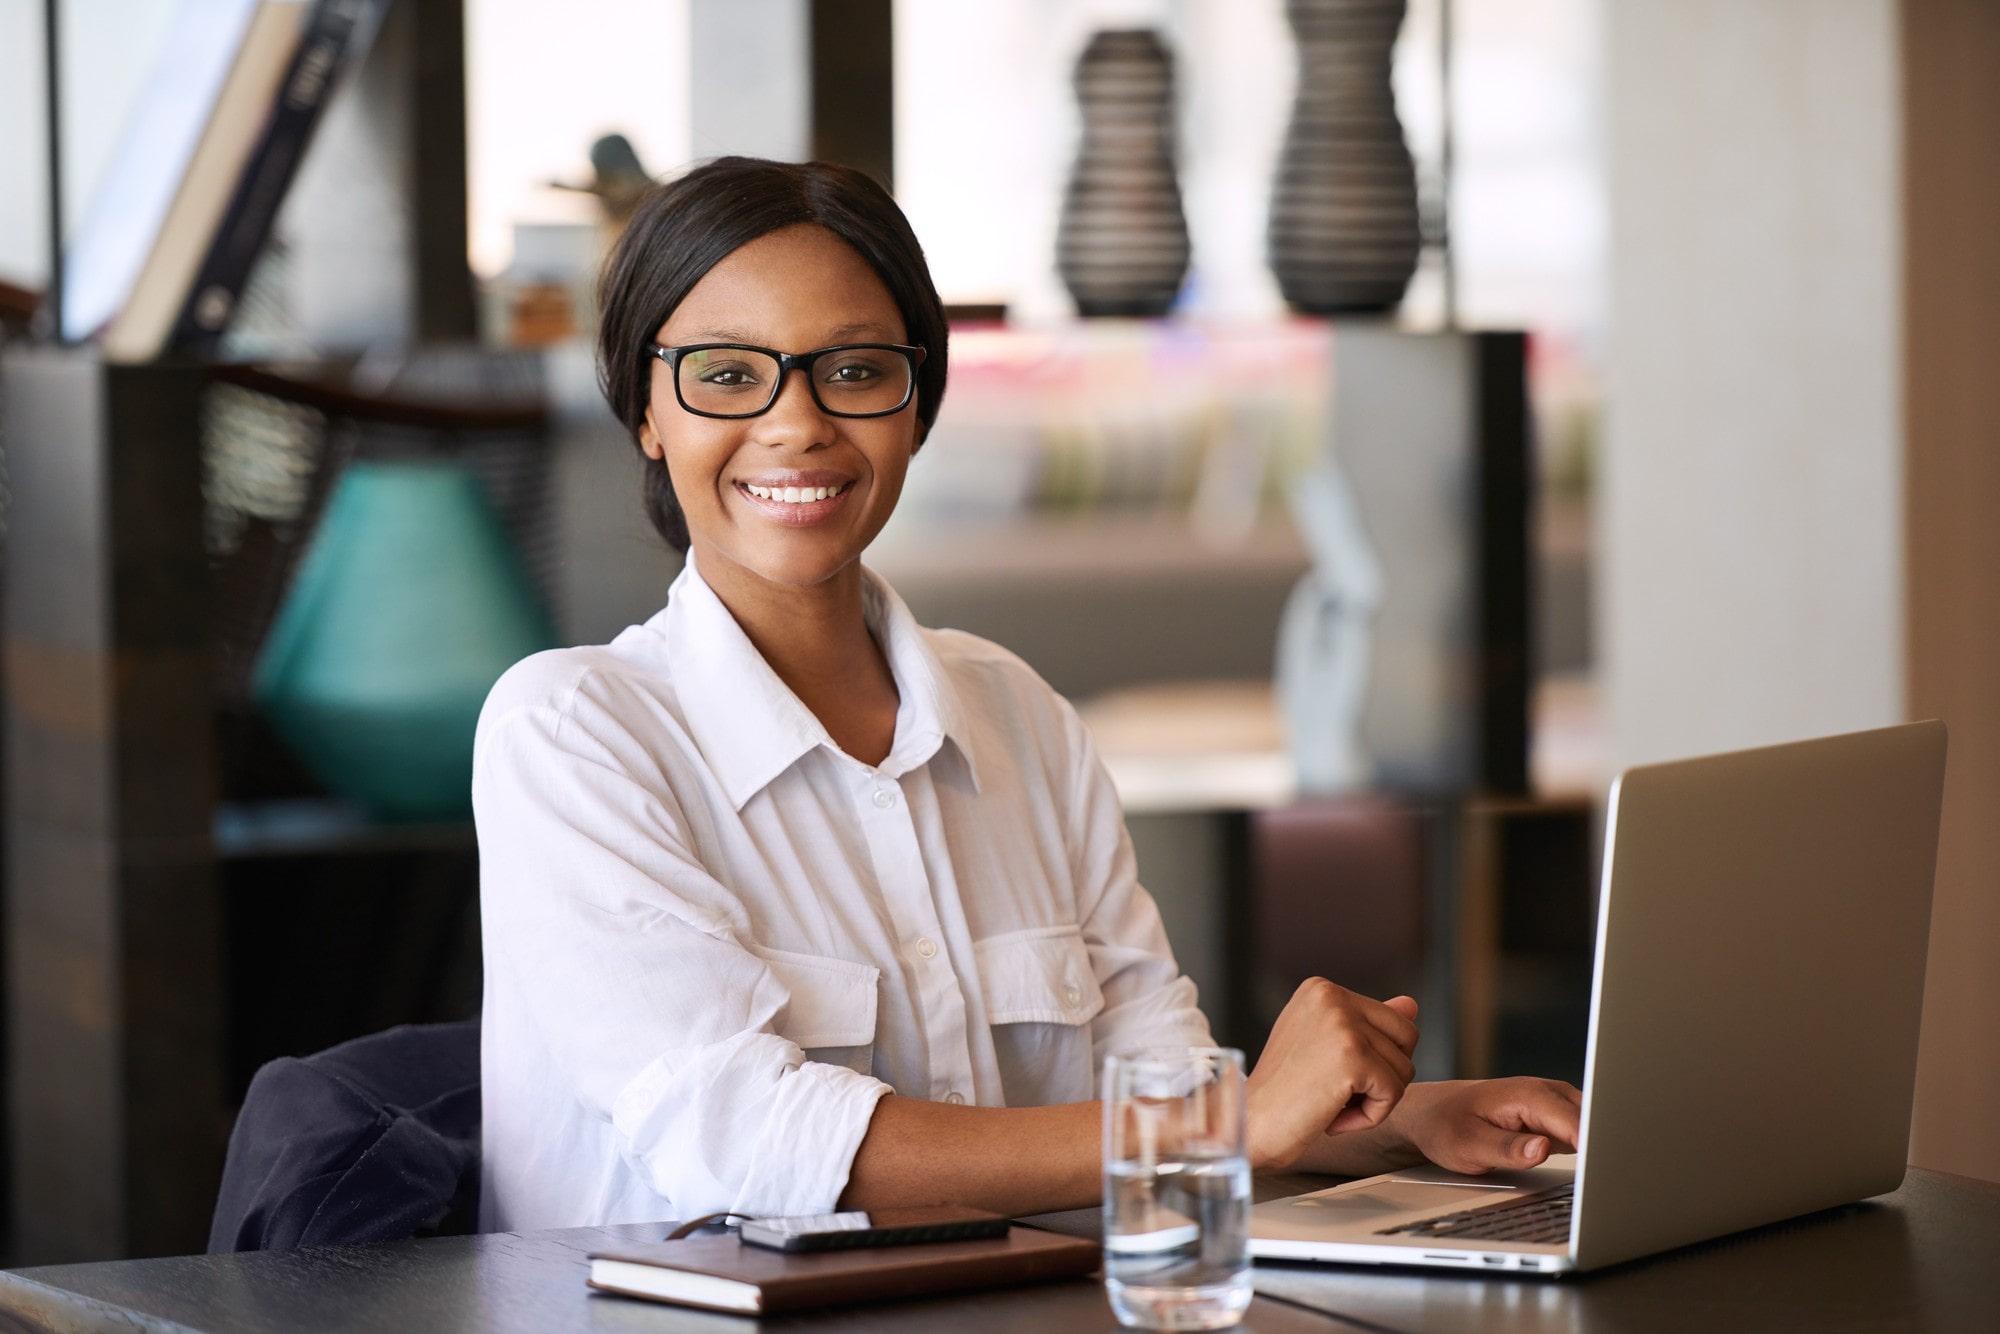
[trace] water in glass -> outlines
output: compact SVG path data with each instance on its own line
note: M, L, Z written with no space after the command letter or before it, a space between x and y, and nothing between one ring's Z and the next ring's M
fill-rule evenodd
M1112 1056L1107 1065L1105 1192L1105 1272L1108 1296L1121 1324L1154 1329L1215 1329L1238 1323L1251 1299L1247 1235L1251 1196L1250 1172L1243 1139L1242 1055L1225 1049L1158 1049Z

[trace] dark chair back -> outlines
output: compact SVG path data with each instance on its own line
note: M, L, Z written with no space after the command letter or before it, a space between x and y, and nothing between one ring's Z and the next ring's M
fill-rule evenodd
M400 1026L303 1058L283 1058L264 1065L254 1077L232 1133L208 1246L209 1253L398 1240L421 1234L469 1233L475 1230L480 1136L479 1023L469 1022Z

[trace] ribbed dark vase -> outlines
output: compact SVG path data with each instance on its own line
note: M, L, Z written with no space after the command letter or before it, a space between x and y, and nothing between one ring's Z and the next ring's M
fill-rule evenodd
M1286 301L1301 311L1321 314L1382 311L1394 307L1402 298L1417 261L1421 240L1414 167L1396 111L1391 80L1393 46L1405 12L1405 0L1287 0L1287 13L1300 50L1298 91L1278 170L1268 229L1270 263Z
M1080 57L1074 79L1083 121L1082 145L1066 193L1057 242L1059 271L1082 316L1155 316L1165 314L1177 296L1188 265L1190 247L1173 161L1174 72L1171 54L1153 30L1137 29L1096 31Z

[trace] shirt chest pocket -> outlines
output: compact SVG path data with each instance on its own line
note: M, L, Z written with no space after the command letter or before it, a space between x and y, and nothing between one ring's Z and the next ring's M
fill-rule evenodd
M1085 1100L1094 1096L1093 1043L1089 1024L1106 1005L1080 931L1075 925L1013 931L977 942L976 949L987 1016L1008 1106L1038 1105Z
M978 942L976 948L989 1023L994 1025L1049 1024L1071 1027L1086 1025L1105 1005L1080 930L1072 925L1013 931Z
M776 1033L802 1048L810 1061L843 1066L864 1074L872 1073L880 971L871 966L840 959L752 946L790 997L772 1020Z

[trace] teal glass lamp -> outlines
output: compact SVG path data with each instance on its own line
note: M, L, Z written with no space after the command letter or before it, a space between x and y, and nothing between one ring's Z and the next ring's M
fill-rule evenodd
M285 743L327 789L388 820L452 819L468 814L473 739L478 715L491 684L514 662L555 642L550 623L478 478L462 466L437 462L355 461L344 470L266 639L252 683L255 700Z

